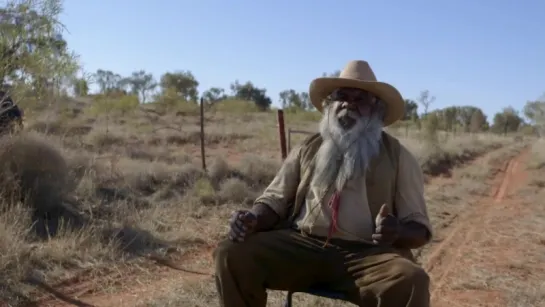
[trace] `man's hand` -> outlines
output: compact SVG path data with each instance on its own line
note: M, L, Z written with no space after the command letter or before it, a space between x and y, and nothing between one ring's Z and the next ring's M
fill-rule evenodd
M230 219L229 224L230 230L228 235L230 240L237 242L242 242L249 235L255 232L257 223L257 218L252 212L245 210L238 210L233 213Z
M373 242L377 244L382 244L391 245L399 238L401 225L398 220L394 215L390 214L389 208L384 204L380 209L375 221L376 225L375 234L372 235Z

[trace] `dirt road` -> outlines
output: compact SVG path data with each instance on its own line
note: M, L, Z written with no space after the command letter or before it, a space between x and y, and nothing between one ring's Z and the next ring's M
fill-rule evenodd
M510 264L511 260L524 258L524 250L526 242L519 240L520 233L515 230L519 229L514 225L516 216L528 214L522 203L509 197L516 194L517 190L526 184L526 177L525 164L529 155L527 149L524 152L507 163L503 172L499 173L495 179L496 183L492 195L481 200L478 206L474 207L459 218L455 226L450 229L449 234L432 252L424 266L430 275L432 284L432 306L436 307L447 306L508 306L505 295L493 287L487 286L487 278L500 279L513 274L513 268ZM480 285L471 284L471 279L484 284ZM489 276L484 276L483 271L488 272Z
M504 164L503 171L499 172L493 180L493 190L489 196L484 197L468 211L457 217L449 227L441 230L445 234L442 241L434 244L427 256L424 266L430 275L432 283L432 307L450 306L509 306L512 296L508 296L503 289L514 289L511 283L516 282L517 278L535 278L531 270L542 272L541 276L545 276L545 266L538 262L529 267L516 261L523 258L528 250L528 244L544 244L535 238L521 238L521 225L533 211L531 206L510 196L517 195L518 190L526 184L527 176L524 166L529 156L528 149ZM211 276L189 273L164 267L150 266L145 270L152 270L152 274L123 274L114 279L123 281L125 287L115 293L100 292L94 294L97 284L65 284L60 291L94 306L135 306L143 297L150 298L166 295L170 284L185 284L212 278ZM199 252L183 257L183 266L211 274L210 247ZM69 306L67 304L46 296L39 302L39 306ZM512 305L513 306L542 306L532 304Z

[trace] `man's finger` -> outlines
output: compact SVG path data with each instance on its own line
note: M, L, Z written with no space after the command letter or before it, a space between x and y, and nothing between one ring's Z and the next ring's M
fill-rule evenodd
M380 209L375 219L375 224L379 224L384 219L388 216L390 212L389 209L386 204L383 204Z
M246 233L246 230L244 226L239 222L235 222L231 227L232 230L237 233L242 234Z
M372 234L372 239L375 244L392 244L395 240L390 236L382 234L374 234L373 236Z
M255 218L251 217L249 218L245 217L243 221L243 224L247 227L253 228L254 227L257 225L257 220Z
M387 217L390 213L390 211L389 207L385 204L383 204L380 209L378 215L379 216L383 218Z
M245 232L249 229L248 228L244 222L240 220L237 220L235 223L236 226L241 230Z
M233 223L237 220L238 220L241 214L241 212L239 211L234 211L231 215L229 219L229 223Z
M372 237L373 242L376 244L382 241L382 235L380 234L373 234Z
M237 232L232 230L229 234L229 239L232 241L239 242L243 241L244 237L244 234L238 233Z
M239 233L244 233L246 232L244 228L238 223L235 223L231 225L231 228L234 232Z
M244 226L243 228L243 224L238 220L233 221L235 222L230 223L229 227L231 232L233 232L237 234L244 234L246 231Z
M228 236L229 240L234 241L236 242L237 240L237 235L231 230L228 234Z

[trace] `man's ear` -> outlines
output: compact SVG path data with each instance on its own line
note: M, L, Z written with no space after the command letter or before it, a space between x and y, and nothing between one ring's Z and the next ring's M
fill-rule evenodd
M323 109L327 108L332 102L331 98L329 97L331 96L328 96L322 100L322 105Z
M383 123L386 116L388 109L388 107L382 100L378 99L375 106L376 110L375 111L381 113L380 118L383 121Z

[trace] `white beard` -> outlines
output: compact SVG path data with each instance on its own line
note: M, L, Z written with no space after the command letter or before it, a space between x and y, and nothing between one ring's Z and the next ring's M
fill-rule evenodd
M324 109L324 115L320 123L320 133L324 141L317 152L314 174L311 184L312 188L318 191L325 192L334 184L337 191L342 191L348 181L352 179L356 179L364 177L367 169L372 158L378 155L380 151L380 142L383 125L382 118L382 112L373 112L370 117L360 117L357 121L351 128L347 130L342 127L334 111L340 103L336 101Z

